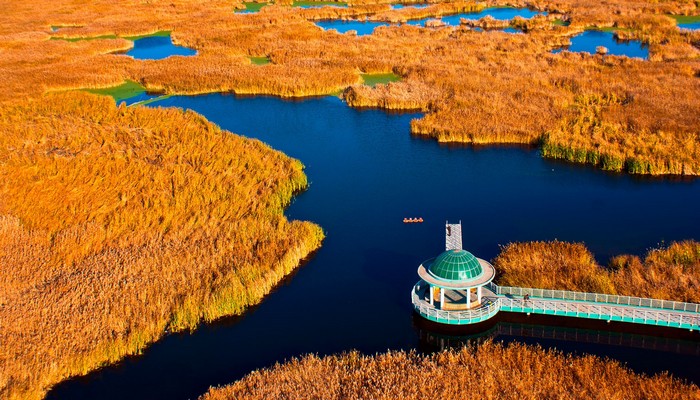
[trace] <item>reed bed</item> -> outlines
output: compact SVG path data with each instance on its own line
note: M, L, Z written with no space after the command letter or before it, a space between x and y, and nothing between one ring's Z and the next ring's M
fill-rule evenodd
M652 376L638 375L614 361L601 359L594 356L570 356L559 352L521 344L501 345L489 341L484 344L424 355L413 352L396 351L369 356L354 352L320 358L314 355L310 355L255 372L230 385L211 389L199 400L312 399L447 399L466 398L489 399L700 399L700 391L697 386L684 383L665 374Z
M700 303L700 243L693 241L673 242L669 246L649 250L643 259L633 255L621 255L613 257L607 266L602 266L597 263L593 255L582 243L552 242L539 242L513 243L504 246L493 263L499 271L498 284L506 286L516 286L591 292Z
M324 235L320 228L310 223L286 220L281 212L293 193L307 186L301 164L255 140L244 139L216 127L197 114L178 110L116 107L112 99L84 93L62 93L1 110L0 121L0 257L0 399L41 398L50 385L137 352L169 331L193 329L201 322L239 313L257 302L319 245Z

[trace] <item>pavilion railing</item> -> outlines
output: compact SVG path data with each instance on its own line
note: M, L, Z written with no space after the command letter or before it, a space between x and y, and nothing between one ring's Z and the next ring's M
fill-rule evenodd
M700 304L663 300L625 296L560 290L556 290L500 286L490 283L489 288L496 294L502 296L523 296L527 294L532 297L550 299L590 302L640 307L647 308L700 313Z
M444 310L438 309L432 306L420 296L415 287L412 291L412 302L416 311L420 314L434 320L440 320L457 323L476 323L490 318L498 312L500 308L500 304L498 299L494 299L484 298L481 307L471 310Z

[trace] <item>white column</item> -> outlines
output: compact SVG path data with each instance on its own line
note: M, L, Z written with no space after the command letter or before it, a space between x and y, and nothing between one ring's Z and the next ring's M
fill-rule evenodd
M478 304L481 304L482 298L482 288L480 285L477 289L477 300Z
M429 285L429 293L430 305L433 306L434 306L434 293L433 286L431 285Z
M440 297L441 309L444 309L445 288L440 288Z

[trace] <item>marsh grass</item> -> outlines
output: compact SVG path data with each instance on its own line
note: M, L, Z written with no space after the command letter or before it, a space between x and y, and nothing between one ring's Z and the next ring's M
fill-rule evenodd
M308 254L319 246L324 234L315 224L286 220L282 213L294 193L307 186L301 164L255 140L248 140L221 130L197 114L174 109L116 106L111 98L78 92L52 94L25 104L3 108L0 117L0 267L0 325L3 344L0 348L0 397L10 399L40 398L52 384L138 352L167 332L194 328L201 322L243 312L249 306L257 303Z
M613 257L607 266L602 266L597 263L593 255L582 243L552 242L539 242L511 243L502 248L501 253L493 260L499 274L498 284L502 285L590 292L700 303L700 243L693 241L674 242L668 246L649 250L643 259L632 255L621 255Z
M638 375L616 362L588 355L580 356L565 355L557 351L519 344L502 345L486 342L477 345L425 355L414 352L395 351L369 356L354 352L324 357L311 355L266 369L253 372L239 381L226 386L211 389L199 400L316 399L516 399L699 399L698 386L684 383L665 374L650 376Z

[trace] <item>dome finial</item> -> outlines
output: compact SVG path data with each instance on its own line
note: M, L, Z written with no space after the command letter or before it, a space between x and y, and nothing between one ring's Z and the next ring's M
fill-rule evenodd
M450 224L449 221L446 221L446 250L462 250L462 238L461 219L460 222L456 224Z

